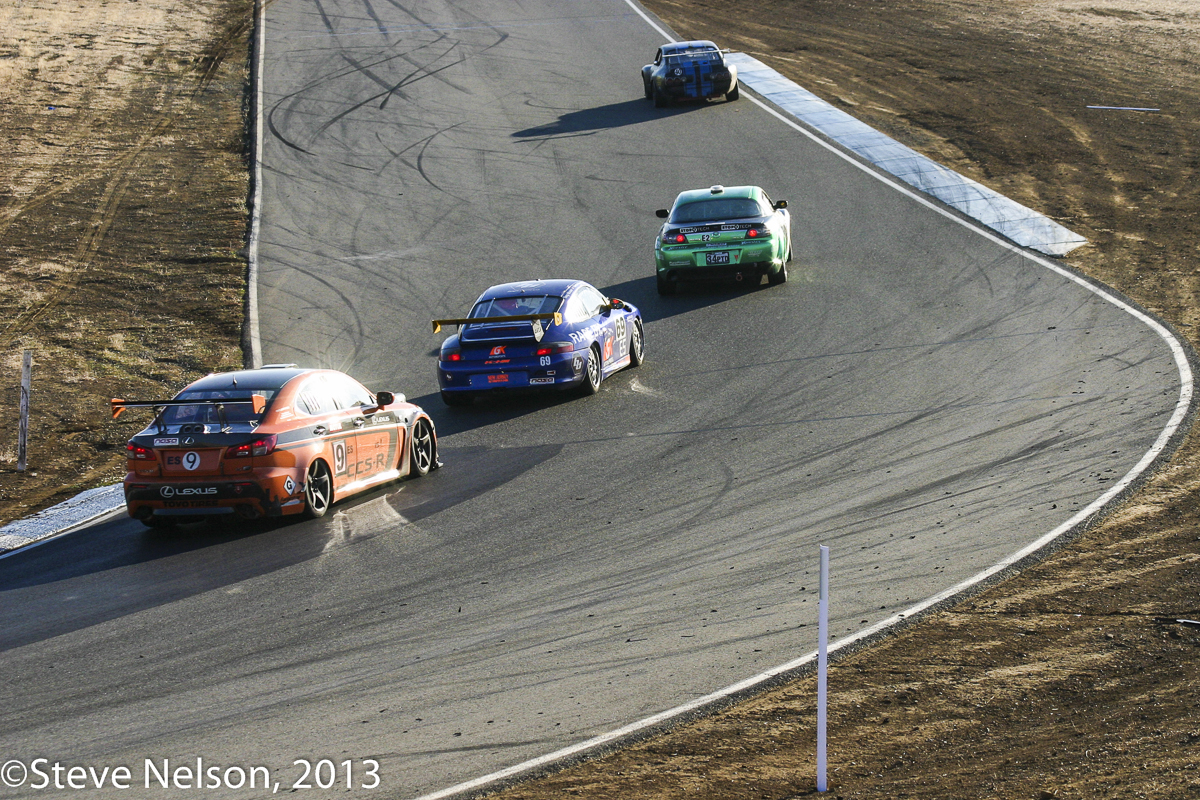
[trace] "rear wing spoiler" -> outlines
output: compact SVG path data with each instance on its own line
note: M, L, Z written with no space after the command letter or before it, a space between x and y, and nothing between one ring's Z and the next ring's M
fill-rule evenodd
M154 408L155 420L160 429L164 428L161 418L163 411L170 407L197 405L210 405L216 408L223 430L229 426L225 416L225 405L252 405L255 414L261 414L266 410L267 400L263 395L254 394L249 397L234 399L204 399L140 401L125 400L120 398L111 398L110 403L112 419L116 419L126 410L132 408Z
M441 331L443 325L458 325L519 322L527 321L531 323L535 340L540 342L545 332L542 322L546 320L553 320L555 325L562 325L562 314L558 312L549 313L488 317L460 318L431 320L433 334Z

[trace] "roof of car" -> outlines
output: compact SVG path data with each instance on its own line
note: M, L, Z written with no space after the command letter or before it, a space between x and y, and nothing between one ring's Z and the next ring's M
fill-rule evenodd
M663 45L661 49L664 55L695 51L714 50L718 49L714 42L707 40L694 40L683 42L677 42Z
M585 282L580 280L570 279L548 279L507 283L493 286L489 288L480 296L478 301L503 297L513 297L525 295L539 295L562 296Z
M751 198L756 199L762 194L762 190L759 186L716 186L704 189L688 190L680 193L677 197L674 204L676 206L688 203L720 197L727 198Z
M198 380L186 387L186 391L214 391L234 389L243 389L247 390L262 389L278 390L293 378L314 370L289 366L242 370L211 374Z

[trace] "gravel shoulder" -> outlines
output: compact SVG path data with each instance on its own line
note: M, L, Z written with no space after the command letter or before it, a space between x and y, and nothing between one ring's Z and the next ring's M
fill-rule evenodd
M16 424L0 428L0 523L23 516L91 487L119 481L130 423L109 420L107 400L165 395L204 373L240 366L247 184L245 101L252 3L142 0L117 6L94 0L64 6L42 0L0 8L2 29L15 32L0 48L0 360L0 413L15 421L21 352L33 350L35 367L29 470L16 473ZM1062 261L1115 288L1164 320L1196 347L1200 288L1200 119L1200 10L1194 2L935 0L845 3L832 0L761 0L752 11L732 0L644 0L676 32L750 53L830 102L928 156L1052 217L1091 241ZM835 664L830 675L830 783L833 797L950 798L1200 797L1200 630L1155 619L1200 617L1200 448L1191 436L1139 492L1073 543L1014 578ZM509 788L507 798L785 798L814 794L815 683L803 678L609 756ZM1158 111L1114 111L1087 106L1152 108ZM631 97L641 90L631 64Z

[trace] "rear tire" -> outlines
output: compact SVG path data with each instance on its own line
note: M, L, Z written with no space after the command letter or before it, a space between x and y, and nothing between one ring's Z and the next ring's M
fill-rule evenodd
M305 497L305 507L304 516L309 519L316 519L325 515L333 501L333 484L332 477L327 464L320 458L312 460L306 473L304 493Z
M786 283L788 277L787 266L786 261L780 265L778 272L768 274L768 284L774 286Z
M452 392L440 391L442 402L449 407L457 407L470 405L474 399L472 394L464 392Z
M429 423L424 419L418 418L413 426L410 444L410 458L409 477L421 477L427 475L433 464L435 448L432 429Z
M668 104L668 99L656 87L652 87L652 96L655 108L665 108Z
M725 95L727 101L735 101L739 99L740 95L740 84L735 83L731 90Z
M653 94L650 82L644 79L643 79L645 99L653 99Z
M584 395L595 395L599 390L603 377L603 370L600 349L594 343L590 349L588 359L584 371L584 379L582 389Z
M175 518L159 516L151 516L140 521L148 528L156 530L167 530L175 528L177 524L177 520Z
M632 327L630 343L630 367L636 367L640 365L644 362L644 354L645 350L644 339L644 334L641 321L635 319Z
M657 275L657 291L660 296L666 296L676 294L678 288L676 282L671 281L664 279L661 275Z

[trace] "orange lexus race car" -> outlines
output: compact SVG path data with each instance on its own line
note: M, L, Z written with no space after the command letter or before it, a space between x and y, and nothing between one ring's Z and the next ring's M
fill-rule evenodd
M128 408L153 408L154 422L127 442L128 470L124 485L128 515L156 528L221 515L234 515L242 519L299 514L312 518L323 516L333 502L405 475L420 476L439 466L434 423L422 409L389 392L372 393L354 379L338 371L271 365L259 369L213 374L192 383L171 400L147 401L111 400L114 419Z

